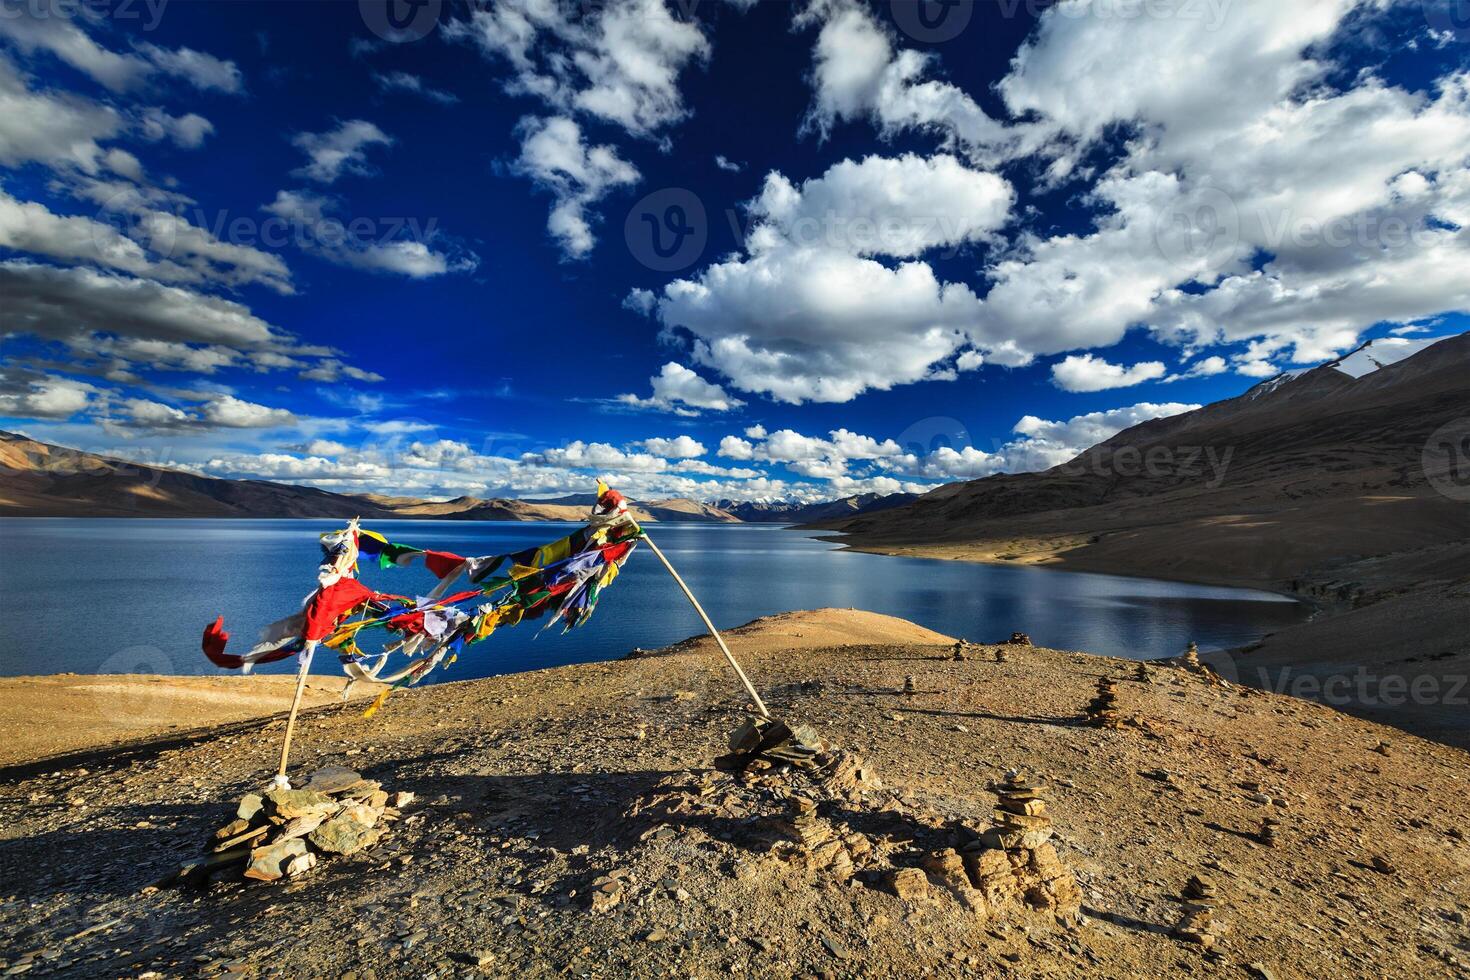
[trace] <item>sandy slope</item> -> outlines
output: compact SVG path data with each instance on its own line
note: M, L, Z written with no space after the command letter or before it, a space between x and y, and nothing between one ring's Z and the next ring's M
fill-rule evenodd
M67 674L0 678L0 766L72 752L286 712L294 692L295 675L209 676L97 675ZM345 679L315 674L309 681L302 703L314 707L340 701ZM378 685L357 685L353 698L372 697L382 688Z
M1157 667L1152 684L1130 680L1133 663L1047 650L976 648L960 663L943 646L894 644L760 651L752 638L744 663L778 715L813 725L829 742L864 754L887 786L858 808L823 812L912 861L991 819L990 781L1014 765L1045 781L1062 857L1083 885L1085 924L1073 929L1035 912L976 915L940 886L907 901L860 874L847 884L771 848L763 815L725 812L727 778L706 772L740 714L731 676L716 656L687 652L428 687L396 695L371 723L355 707L321 706L304 717L297 770L342 763L419 797L389 837L365 854L332 860L293 884L221 882L200 891L148 892L143 886L200 847L240 795L269 776L280 720L0 771L0 923L6 965L35 952L31 975L120 976L275 972L287 976L690 976L1317 977L1464 977L1470 953L1469 755L1295 699L1216 685L1176 667ZM1214 877L1230 929L1215 960L1166 934L1179 912L1169 897L1195 872ZM1122 709L1145 726L1108 732L1078 725L1079 710L1104 672L1118 678ZM624 899L607 913L588 909L591 884L609 872L622 876ZM1268 849L1251 838L1266 813L1282 820L1279 845ZM672 786L696 803L689 814L670 814L654 805ZM918 693L899 693L911 674Z

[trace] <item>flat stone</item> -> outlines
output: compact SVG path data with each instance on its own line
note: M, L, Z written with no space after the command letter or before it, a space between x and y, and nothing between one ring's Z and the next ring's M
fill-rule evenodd
M250 793L242 797L237 809L237 819L249 821L256 815L263 805L263 798L258 794Z
M409 791L401 791L393 794L391 801L391 805L396 809L402 809L413 803L417 795Z
M374 844L382 835L382 831L365 824L350 815L345 814L330 819L310 833L308 838L313 845L324 852L345 855L356 853Z
M265 881L277 880L287 873L286 867L293 859L308 854L305 842L299 839L291 839L278 842L252 850L247 868L244 873L245 877Z
M265 797L271 804L275 815L287 819L319 813L331 812L339 806L338 802L325 793L304 789L300 790L270 790Z
M306 790L327 793L334 793L346 790L361 782L363 777L356 771L340 766L333 765L325 767L313 773L302 788Z

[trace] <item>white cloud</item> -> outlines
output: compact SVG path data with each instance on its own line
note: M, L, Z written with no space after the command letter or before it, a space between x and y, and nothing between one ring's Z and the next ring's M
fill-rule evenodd
M1067 461L1089 448L1138 423L1197 409L1199 405L1174 403L1141 403L1132 406L1080 415L1064 421L1051 421L1027 415L1014 424L1013 432L1017 437L997 446L994 452L987 452L973 446L941 447L925 455L905 454L884 458L879 465L896 472L922 478L952 480L971 480L1001 473L1043 470Z
M529 116L520 123L522 146L516 169L553 193L555 202L547 222L547 229L569 258L585 257L596 243L588 208L615 188L636 183L640 175L635 167L621 158L615 147L608 145L591 146L584 142L581 127L569 117L538 118Z
M991 173L969 169L951 156L941 155L929 158L908 154L894 158L869 156L860 161L844 160L832 166L820 177L807 180L798 187L777 171L767 175L761 194L750 205L750 213L759 223L750 235L749 251L757 253L787 246L834 249L848 255L911 258L935 248L960 245L986 238L1007 221L1015 195L1007 181Z
M345 174L354 175L372 175L374 171L367 159L367 149L377 145L390 146L394 141L373 123L359 119L341 121L334 129L318 133L300 133L292 138L292 143L307 155L309 162L292 173L296 175L329 185Z
M91 174L100 171L103 152L100 143L118 135L124 127L122 117L110 107L64 93L32 91L16 67L0 53L0 165L15 167L34 161L53 167L73 168Z
M655 473L665 471L669 465L666 460L647 453L628 453L610 444L597 442L587 443L577 439L563 447L522 455L522 461L557 468L582 468L603 471L615 470L631 472Z
M1186 379L1201 377L1209 377L1224 373L1229 370L1229 365L1225 358L1217 355L1212 355L1200 359L1182 371L1170 375L1163 380L1168 383Z
M243 77L237 66L232 62L188 48L168 49L145 43L139 46L139 50L163 73L183 79L201 91L216 91L232 94L243 92Z
M0 372L0 415L24 418L62 420L68 419L90 408L93 396L100 390L93 385L54 375L29 374L24 372Z
M616 402L631 407L663 410L683 415L696 415L699 410L728 411L746 404L729 395L719 386L705 380L692 370L675 362L668 362L651 379L652 397L642 398L634 394L617 395Z
M122 92L137 87L157 73L183 78L199 89L238 93L243 89L241 73L234 63L189 48L169 49L146 43L136 45L137 53L120 54L101 45L69 16L74 5L59 3L46 4L21 3L8 5L0 19L0 34L26 55L45 51L114 92Z
M867 119L887 137L909 129L939 133L945 141L974 149L1006 140L1007 128L989 117L966 93L950 83L925 78L936 60L913 50L896 50L892 40L863 5L845 0L812 4L798 22L822 21L813 57L813 101L805 125L828 136L835 122Z
M297 419L290 411L273 408L242 400L228 394L209 400L203 407L202 417L205 422L217 426L231 428L267 428L293 424Z
M645 315L650 315L655 308L657 300L656 294L647 289L633 287L624 299L622 304L623 308Z
M728 172L737 173L742 172L745 167L741 164L733 161L721 154L717 154L713 159L718 169Z
M664 458L684 460L697 458L707 453L706 447L688 435L680 435L672 439L664 438L650 438L635 444L650 454Z
M663 0L617 0L599 5L591 15L575 18L575 7L540 0L506 0L492 5L477 6L467 19L450 23L445 33L452 38L472 41L486 56L506 62L514 73L504 86L510 94L534 96L562 113L581 112L620 126L633 135L646 136L687 116L677 79L686 65L705 58L710 48L694 20L676 20Z
M299 373L301 378L329 383L336 383L344 378L373 383L384 381L384 377L380 374L355 367L336 358L324 358L309 369Z
M295 242L305 250L334 264L376 272L394 273L417 279L430 278L448 273L473 272L479 265L479 257L473 252L458 246L437 250L431 244L439 237L432 226L426 234L413 223L405 224L401 230L384 226L384 232L422 234L425 240L400 238L379 240L363 239L355 234L353 220L336 217L337 202L334 198L306 191L280 190L270 204L262 206L262 210L289 223Z
M1064 390L1074 392L1092 392L1136 385L1143 382L1162 378L1167 370L1162 362L1141 362L1132 366L1116 365L1090 354L1071 355L1051 367L1053 384Z
M418 76L401 71L382 73L374 72L373 77L376 84L385 91L399 91L408 92L442 105L449 105L459 102L459 98L451 93L434 88L426 83Z
M985 273L992 284L972 332L980 352L1010 345L1012 358L1113 345L1140 323L1163 340L1196 349L1216 344L1257 343L1257 355L1238 360L1251 373L1263 373L1271 355L1306 364L1349 348L1375 322L1403 323L1470 306L1470 281L1455 272L1470 263L1470 243L1460 231L1470 219L1470 174L1463 148L1470 143L1470 74L1457 69L1415 90L1391 86L1367 68L1352 76L1331 60L1333 41L1366 29L1392 5L1374 0L1312 0L1258 10L1224 4L1184 4L1122 17L1116 5L1070 1L1050 6L997 89L1011 122L989 117L969 96L944 82L924 80L938 68L936 58L900 49L863 6L841 0L813 3L799 21L821 23L813 64L811 124L824 131L839 120L867 119L887 136L906 129L930 130L974 161L1012 161L1043 172L1043 185L1082 182L1079 198L1094 209L1095 230L1046 237L1024 234ZM1099 149L1119 128L1130 136L1097 175Z
M139 131L144 138L155 141L165 139L184 149L196 149L202 146L206 137L214 132L214 126L209 120L195 113L188 113L182 116L175 116L155 106L144 110L139 119Z
M618 126L634 137L649 138L689 115L678 80L685 67L705 60L710 48L694 18L676 19L664 0L611 0L577 16L576 6L540 0L503 0L494 4L476 5L467 18L451 21L444 31L449 38L473 42L489 59L507 64L512 73L503 86L509 94L535 98L553 114L548 117L523 119L518 127L523 147L516 169L553 192L557 200L547 226L568 257L584 257L595 244L593 207L613 187L636 183L640 173L610 144L586 147L576 117L585 116Z
M792 403L848 401L870 388L883 390L953 371L946 363L971 344L971 334L981 315L981 301L966 285L940 282L926 261L906 261L887 266L871 256L911 259L930 249L976 241L988 236L1007 220L1013 195L1010 185L994 175L968 169L953 158L908 156L844 161L799 186L773 172L749 210L756 221L747 238L747 256L731 256L690 278L666 285L656 311L664 325L692 335L694 359L725 374L737 388Z

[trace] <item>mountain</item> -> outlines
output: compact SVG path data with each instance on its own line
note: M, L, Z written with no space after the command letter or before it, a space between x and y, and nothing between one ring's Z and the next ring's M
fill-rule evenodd
M867 493L828 502L809 504L786 501L757 502L726 500L715 501L714 506L733 515L740 521L750 523L790 523L801 524L843 519L903 505L919 498L915 494L897 493L886 495Z
M1325 365L1272 378L1236 397L1187 413L1141 423L1047 471L1004 475L947 485L874 519L863 515L823 524L849 533L849 543L867 549L1062 563L1072 567L1274 587L1325 563L1470 537L1465 504L1437 493L1425 475L1422 457L1427 441L1440 427L1465 416L1470 405L1470 334L1431 343L1374 342Z
M42 443L17 434L0 432L0 516L327 518L418 518L495 521L580 521L586 518L592 495L542 501L464 496L441 502L377 494L341 494L310 487L264 481L214 478L169 468L146 465ZM732 523L740 519L719 508L683 497L632 505L635 518L644 522L692 521Z

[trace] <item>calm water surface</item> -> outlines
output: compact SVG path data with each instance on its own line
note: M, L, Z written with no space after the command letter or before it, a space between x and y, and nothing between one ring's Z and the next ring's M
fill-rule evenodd
M842 551L820 534L759 525L657 524L648 529L721 627L733 627L761 615L817 607L853 607L899 616L952 635L991 641L1022 630L1043 646L1141 658L1175 655L1193 638L1204 650L1239 645L1307 618L1306 606L1268 593L1083 573L880 556ZM223 613L233 650L247 650L260 627L293 611L314 586L319 532L341 526L339 522L307 520L0 519L0 673L216 673L198 649L202 628ZM434 678L452 680L619 657L634 647L659 647L701 631L697 617L647 548L637 550L587 626L563 635L558 626L538 636L539 623L498 632ZM572 524L381 521L367 525L402 543L472 555L505 553L565 535ZM426 592L436 581L423 569L363 567L367 585L406 596ZM336 672L334 656L317 657L316 671ZM262 669L290 672L294 660Z

